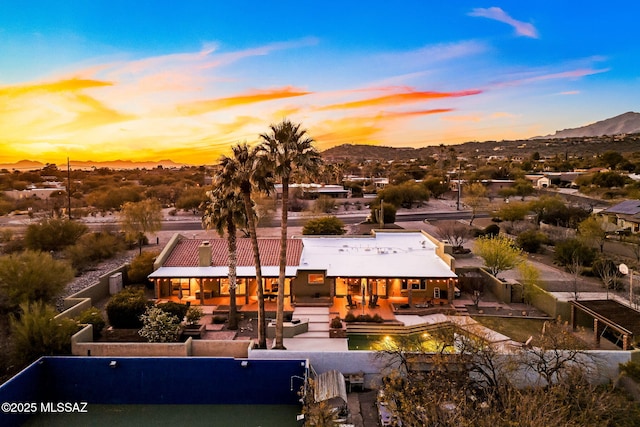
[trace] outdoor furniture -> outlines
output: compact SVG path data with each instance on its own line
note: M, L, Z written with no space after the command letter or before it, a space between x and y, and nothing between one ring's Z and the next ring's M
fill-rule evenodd
M378 302L378 295L372 295L369 301L369 308L373 308L378 307L377 300Z
M357 303L354 302L351 295L348 295L346 296L347 300L347 308L357 308Z

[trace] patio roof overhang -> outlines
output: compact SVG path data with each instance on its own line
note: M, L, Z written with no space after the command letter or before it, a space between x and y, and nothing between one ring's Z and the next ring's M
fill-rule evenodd
M150 279L169 278L227 278L229 270L227 266L214 267L161 267L148 276ZM252 266L238 266L236 273L236 277L244 277L255 278L256 274L256 269ZM261 270L263 278L275 278L279 276L279 266L263 266ZM293 266L286 266L285 273L285 277L296 277L298 268Z

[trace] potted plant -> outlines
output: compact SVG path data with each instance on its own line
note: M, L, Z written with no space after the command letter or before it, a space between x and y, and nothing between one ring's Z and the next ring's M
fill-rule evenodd
M336 316L331 320L330 325L330 337L333 338L346 338L346 329L343 328L343 325L342 321L339 316Z
M198 324L198 321L204 316L203 310L197 306L193 306L188 309L185 317L186 323L183 329L183 336L201 337L204 332L205 328L205 324Z

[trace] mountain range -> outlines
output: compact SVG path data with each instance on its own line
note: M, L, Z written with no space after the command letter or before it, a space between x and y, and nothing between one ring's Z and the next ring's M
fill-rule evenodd
M455 149L459 154L472 156L482 154L491 154L492 150L501 149L511 145L521 148L526 146L527 150L519 151L549 151L564 152L562 139L581 138L591 138L608 135L632 134L640 133L640 113L632 111L581 127L556 131L553 135L531 137L530 140L508 141L469 142L457 145ZM419 148L378 146L358 144L344 144L325 150L322 154L323 158L330 161L341 161L346 159L357 160L406 160L414 158L425 158L437 153L443 155L441 146L428 146ZM186 165L167 160L153 161L131 161L127 160L105 161L77 161L71 160L71 167L75 169L107 168L118 169L133 169L137 168L152 169L159 167L168 168L178 168ZM46 164L37 161L27 160L22 160L15 163L0 164L0 169L15 170L33 170L43 168ZM612 147L600 141L591 141L588 152L598 152L609 149L622 149L619 143L617 147ZM631 147L635 152L636 142L631 142ZM60 169L64 168L65 164L57 164ZM448 151L454 146L447 146ZM550 145L551 140L556 141Z
M608 135L614 135L640 133L640 113L632 112L626 112L626 113L581 127L561 130L557 131L552 135L543 136L532 138L533 139L571 138L580 137L594 137Z

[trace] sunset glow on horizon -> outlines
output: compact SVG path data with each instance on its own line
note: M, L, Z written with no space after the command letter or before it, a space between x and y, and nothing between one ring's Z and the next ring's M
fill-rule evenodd
M487 5L466 1L435 5L417 1L392 6L385 2L348 3L330 1L316 4L283 1L271 6L262 2L243 2L242 6L204 1L182 3L116 1L84 2L2 2L0 9L0 163L9 164L25 159L49 163L64 163L68 157L78 161L156 161L165 159L192 165L212 164L236 142L255 143L268 126L285 118L302 123L321 150L345 143L413 147L490 140L524 139L570 127L577 127L630 111L637 111L640 88L639 48L631 32L639 6L634 2L615 2L609 7L593 0L566 6L550 0L533 3L502 1Z

